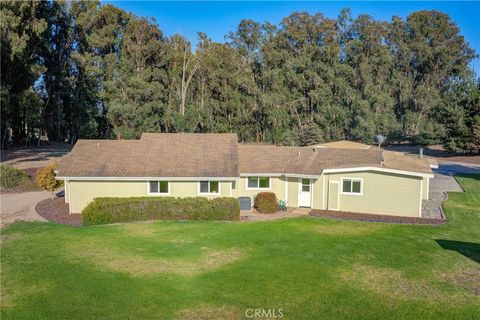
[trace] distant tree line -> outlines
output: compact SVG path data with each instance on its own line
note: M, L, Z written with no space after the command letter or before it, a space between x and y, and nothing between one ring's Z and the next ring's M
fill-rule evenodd
M382 134L390 141L407 141L420 144L441 143L451 151L471 152L480 150L480 85L469 65L476 56L448 15L438 11L421 11L412 13L405 19L393 17L391 21L379 21L366 14L353 19L346 8L334 20L321 14L293 13L276 25L248 20L240 21L238 28L227 35L225 43L212 42L206 34L200 33L196 49L181 34L165 37L153 19L135 16L112 5L89 1L1 1L1 108L2 144L11 139L17 144L32 143L42 137L55 141L75 142L78 138L101 138L124 139L138 138L142 132L237 132L241 141L296 145L343 139L371 142L376 134Z

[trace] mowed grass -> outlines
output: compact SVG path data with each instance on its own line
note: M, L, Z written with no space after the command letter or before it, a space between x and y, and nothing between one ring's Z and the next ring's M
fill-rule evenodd
M2 230L1 259L1 319L246 319L245 310L249 308L282 309L283 319L476 319L480 313L480 177L466 176L458 178L467 193L451 193L445 205L449 223L442 226L420 226L338 221L306 217L297 219L248 223L204 222L158 222L75 228L47 223L17 223Z

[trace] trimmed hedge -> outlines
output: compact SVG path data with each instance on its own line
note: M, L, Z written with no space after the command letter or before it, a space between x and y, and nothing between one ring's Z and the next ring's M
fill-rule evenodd
M8 165L0 164L0 186L8 189L12 189L18 186L23 183L30 181L30 176L26 173L24 171L20 170Z
M82 210L82 215L83 225L95 225L122 222L153 220L233 220L237 221L240 217L240 207L237 199L224 197L211 199L200 197L179 198L169 197L133 197L129 198L96 198Z
M271 192L261 192L256 195L255 200L254 206L256 210L262 213L273 213L277 211L278 211L278 207L277 200L275 193Z

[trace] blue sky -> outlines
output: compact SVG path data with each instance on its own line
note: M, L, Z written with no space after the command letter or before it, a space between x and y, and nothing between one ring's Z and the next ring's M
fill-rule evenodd
M410 13L415 11L436 9L449 14L454 22L458 25L464 38L476 52L480 54L480 1L463 2L459 1L446 2L438 1L378 2L343 1L323 2L186 2L133 1L102 1L102 3L111 3L127 11L135 13L136 15L153 17L166 37L179 32L196 45L198 31L204 32L214 41L223 42L226 34L230 31L235 30L241 19L250 19L260 22L268 21L277 25L284 17L295 11L306 11L310 13L320 12L331 18L337 17L342 8L350 8L353 17L363 13L371 14L375 19L388 21L395 15L405 18ZM471 65L479 76L480 74L480 59L477 58Z

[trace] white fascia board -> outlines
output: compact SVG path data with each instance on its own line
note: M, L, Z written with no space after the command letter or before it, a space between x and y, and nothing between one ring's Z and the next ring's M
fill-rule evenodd
M72 181L78 180L85 181L157 181L161 180L174 181L236 181L239 177L56 177L57 180L62 180L66 179Z
M285 174L281 173L241 173L240 176L243 177L277 177L282 176Z
M322 177L322 175L312 175L296 174L285 174L286 177L291 177L304 178L317 179Z
M354 168L350 168L328 169L324 169L323 172L326 173L341 173L345 172L366 171L372 171L381 172L392 173L396 174L412 176L421 177L433 178L434 176L433 174L421 173L409 171L385 168L371 167L352 167Z

